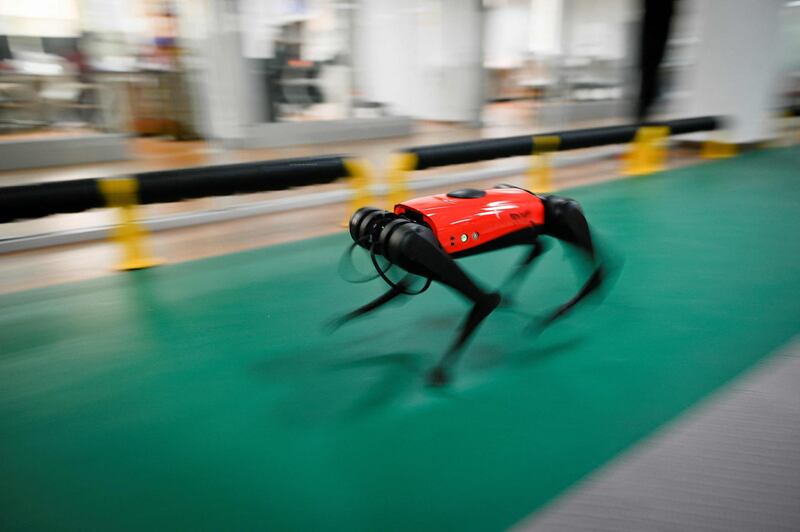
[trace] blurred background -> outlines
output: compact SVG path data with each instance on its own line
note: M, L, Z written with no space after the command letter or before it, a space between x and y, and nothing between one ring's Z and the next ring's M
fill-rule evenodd
M504 530L800 530L800 239L796 238L800 195L800 0L0 0L0 223L0 280L0 480L0 530ZM364 204L388 209L406 198L501 183L541 192L558 191L581 202L609 272L604 301L531 336L522 332L576 289L569 262L558 246L537 263L518 304L490 316L461 361L451 387L433 390L424 377L457 328L468 306L443 286L332 333L322 325L378 296L385 286L345 283L336 267L348 245L347 219ZM486 160L460 152L469 163L422 169L398 167L415 147L517 136L515 156ZM519 249L468 257L462 263L481 285L500 286ZM232 170L216 166L314 156L318 162ZM658 133L665 121L696 118L714 126ZM624 141L610 133L572 131L609 126L628 131ZM563 147L580 135L606 140ZM147 183L151 203L138 204ZM369 253L355 263L371 268Z
M662 2L631 0L253 0L0 0L0 185L118 175L191 166L334 153L364 157L381 171L393 151L408 146L626 123L650 119L714 114L731 118L725 140L744 145L776 138L775 116L800 99L800 6L799 2L734 0L681 0ZM43 234L104 227L114 222L109 212L95 211L2 225L0 236L6 242ZM147 218L220 210L293 194L284 192L145 207ZM607 149L577 174L583 179L618 175L602 158L619 155L620 149ZM212 239L191 255L213 252L222 243ZM282 229L263 232L281 240L297 236ZM339 225L320 222L311 232L334 231ZM328 218L344 218L347 207L342 203ZM557 181L572 182L567 170L556 175ZM17 242L6 250L29 249Z
M0 2L0 131L6 140L36 135L79 135L107 133L218 141L227 147L268 147L313 141L319 128L268 127L280 123L302 123L371 118L375 123L363 134L331 127L329 141L357 135L369 138L410 132L414 121L437 121L485 126L563 127L589 121L627 119L637 94L637 73L644 3L638 0L489 0L479 1L417 0L399 3L386 0L242 0L234 1L166 0L34 0L27 2ZM664 3L675 6L661 68L665 75L660 95L662 107L680 111L692 97L691 71L704 61L703 47L714 41L714 24L707 17L726 18L726 31L736 33L735 21L744 24L737 3L686 0ZM752 42L781 71L786 97L797 92L799 16L796 3L772 0L760 4L763 19L773 18L775 43Z

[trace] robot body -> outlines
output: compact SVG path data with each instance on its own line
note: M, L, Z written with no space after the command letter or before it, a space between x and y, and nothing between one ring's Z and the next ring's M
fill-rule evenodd
M516 288L533 262L545 249L540 236L555 238L579 249L594 269L577 294L550 314L545 324L560 318L584 298L599 287L605 272L597 259L588 224L577 201L557 196L541 196L517 187L502 185L489 190L461 189L446 194L417 198L396 205L393 212L367 207L357 210L350 219L350 233L354 241L349 252L358 247L368 250L377 274L391 287L388 292L341 318L339 324L373 311L401 295L415 295L425 291L432 282L438 282L458 292L473 305L454 342L430 374L430 382L438 386L447 382L449 370L461 349L483 320L509 296L501 296L500 291L485 291L456 262L457 258L516 245L529 245L529 252L502 284L506 294ZM396 283L385 274L391 266L399 266L408 274ZM411 291L411 279L414 275L427 278L426 284L416 292ZM382 267L377 260L378 255L388 260L389 267Z
M455 256L464 256L468 250L472 250L471 254L479 252L479 248L497 239L518 231L542 225L544 221L544 205L541 198L525 190L512 187L485 190L463 189L444 194L421 197L396 205L393 212L430 227L443 249L449 254Z

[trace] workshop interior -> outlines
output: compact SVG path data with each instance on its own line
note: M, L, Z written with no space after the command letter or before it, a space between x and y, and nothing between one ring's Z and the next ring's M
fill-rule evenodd
M800 531L800 94L800 0L0 0L0 531L100 530L441 531Z

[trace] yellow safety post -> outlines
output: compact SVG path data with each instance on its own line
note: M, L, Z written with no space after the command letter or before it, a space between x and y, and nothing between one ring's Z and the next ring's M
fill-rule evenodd
M704 159L720 159L734 157L737 153L737 146L732 143L727 143L709 139L704 142L701 149L701 157Z
M113 231L113 237L122 248L122 259L116 264L115 269L122 270L131 270L147 268L161 264L163 261L155 258L151 255L146 239L147 231L137 220L138 190L138 181L130 176L121 178L111 178L99 180L99 188L105 199L108 207L115 207L119 215L119 223Z
M791 113L792 119L790 123L790 127L792 132L792 134L790 138L790 142L796 143L800 143L800 127L798 127L798 122L800 114Z
M644 175L654 173L664 169L666 157L666 151L665 144L670 132L670 128L666 126L643 126L638 129L630 150L625 156L625 164L623 170L623 175Z
M351 214L361 207L375 203L371 188L372 184L373 169L369 162L363 159L345 159L344 164L349 176L349 181L353 194L351 198L349 212L347 218L343 223L344 227L348 225Z
M794 125L793 134L790 140L790 142L794 142L796 143L800 142L800 127L797 127L797 123L798 119L794 117Z
M790 143L800 143L800 127L798 127L798 118L794 116L792 122L791 127Z
M553 190L552 177L551 153L558 150L560 143L560 137L556 136L533 136L533 149L530 160L530 165L527 173L528 177L528 186L531 191L538 192L549 192Z
M701 149L701 157L704 159L720 159L734 157L737 153L737 148L736 144L724 141L725 133L713 133L712 137L703 142Z
M795 113L791 109L787 109L782 113L781 118L782 118L781 123L783 127L781 129L781 142L792 144L800 142L800 128L797 127L798 119Z
M409 198L410 194L408 187L408 174L416 169L418 160L417 155L410 152L399 152L392 154L387 176L388 192L388 206L389 210L393 209L395 205Z

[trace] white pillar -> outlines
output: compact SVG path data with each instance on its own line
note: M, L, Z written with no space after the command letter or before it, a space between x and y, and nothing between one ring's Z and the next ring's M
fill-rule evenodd
M202 104L206 106L205 134L209 139L220 142L227 147L236 147L238 142L246 135L248 127L256 121L259 95L242 48L242 38L240 24L240 7L242 3L238 0L205 0L206 20L205 38L198 43L198 51L201 57L201 81L202 91L206 97Z
M450 121L477 122L482 104L482 12L479 0L362 0L359 5L355 61L359 86L366 98L388 104L395 113L422 119Z
M686 96L675 103L676 115L683 116L719 115L731 118L730 142L747 143L762 141L773 136L769 119L779 104L778 90L781 63L780 14L784 4L784 0L696 0L699 19L699 42L695 50L693 64L685 73L681 84L687 92Z

